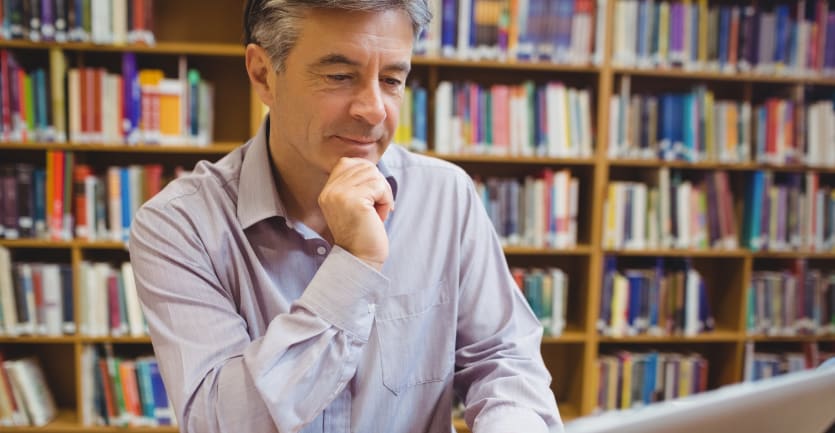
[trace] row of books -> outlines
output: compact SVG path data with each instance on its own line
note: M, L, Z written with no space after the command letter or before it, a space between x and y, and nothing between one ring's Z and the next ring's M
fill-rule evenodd
M74 307L73 273L70 264L11 262L9 250L0 246L0 335L12 336L27 335L50 336L75 335L77 321L80 335L95 337L102 336L124 336L139 337L147 335L147 327L137 295L131 263L126 262L117 267L111 264L82 261L79 268L77 292L79 301L77 315Z
M153 11L153 0L0 0L0 35L5 39L24 39L33 41L82 42L91 42L99 44L109 44L142 43L151 45L155 43Z
M0 335L16 336L23 335L60 336L66 334L74 334L76 330L73 311L73 291L72 270L69 264L12 262L9 250L0 246Z
M613 249L649 249L668 248L691 249L738 249L738 233L735 215L733 194L727 173L723 171L707 172L700 175L701 179L685 179L681 171L664 167L658 170L657 182L653 186L640 182L610 181L604 208L603 247Z
M102 348L87 345L83 348L81 358L81 401L82 425L87 426L103 425L124 427L129 426L156 426L177 425L176 419L161 377L156 359L150 355L132 359L114 356L112 347L106 343Z
M780 375L805 370L810 368L807 364L805 355L801 353L755 353L752 360L751 377L746 379L749 381L761 380Z
M493 177L482 180L476 176L474 180L476 189L501 240L504 245L561 248L567 248L575 246L577 242L577 221L579 197L579 180L567 169L556 171L545 169L539 177L527 176L522 181L512 178L497 178Z
M132 53L125 53L122 75L109 73L104 68L87 68L69 69L67 73L68 92L69 132L70 141L88 143L118 143L156 145L185 145L208 146L213 140L213 106L214 90L213 85L203 80L196 69L186 69L185 57L181 57L180 76L176 78L166 78L162 70L154 69L136 70L135 57Z
M609 159L658 159L672 161L738 163L755 162L772 165L809 164L815 166L835 166L835 103L831 100L805 102L782 98L768 98L761 104L753 105L746 101L716 100L713 92L703 85L695 86L691 92L651 94L632 94L629 76L621 78L620 92L610 98L608 154ZM467 82L442 82L436 91L435 136L435 152L442 154L480 154L563 157L590 157L594 140L588 90L567 88L556 82L542 86L529 82L516 86L497 84L487 87ZM420 152L427 150L426 131L426 89L413 82L407 89L394 141Z
M792 336L806 334L835 334L835 273L817 269L806 270L806 263L798 259L794 268L781 271L757 271L753 273L750 284L746 292L747 302L746 327L749 335Z
M835 193L830 187L822 185L819 173L776 173L766 170L756 170L744 177L742 214L735 212L735 201L728 173L722 170L690 175L685 179L682 171L663 167L658 170L657 180L651 182L615 181L609 183L604 209L603 247L613 249L735 249L741 246L753 251L831 251L835 246Z
M593 58L601 59L607 0L518 0L514 1L494 0L430 0L430 8L435 14L432 21L416 43L415 52L421 54L478 60L491 59L553 62L575 64L588 64Z
M57 413L54 398L45 380L43 371L37 358L29 357L14 360L5 358L2 352L0 352L0 426L6 427L21 426L44 426L54 419Z
M831 100L804 102L800 99L768 98L762 103L754 106L745 101L716 101L713 93L703 85L696 86L688 93L630 94L630 78L624 77L621 81L620 93L612 96L610 100L610 136L608 146L608 158L656 159L694 162L701 161L715 161L725 163L755 162L777 165L807 163L817 166L835 166L835 146L833 140L832 124L835 119L835 108Z
M147 326L138 297L132 267L128 261L118 266L107 263L82 261L79 268L78 287L79 306L78 319L80 335L88 336L139 337L148 335Z
M823 185L818 173L776 173L758 170L752 173L745 195L742 236L742 244L753 251L787 251L794 250L817 251L831 251L835 246L835 192L829 187Z
M630 77L624 77L621 81L620 93L613 95L610 100L610 118L608 152L609 158L654 159L688 161L716 161L729 163L750 161L751 135L751 104L744 102L715 100L714 94L703 85L696 86L691 92L638 95L630 93Z
M802 343L799 351L793 349L778 351L771 350L767 351L758 350L754 342L747 342L745 346L743 380L748 382L808 369L814 369L830 358L835 357L835 352L822 351L817 342L808 342Z
M670 400L706 391L708 387L708 372L709 362L699 354L688 354L661 352L654 351L645 353L620 351L615 354L600 356L597 362L598 378L597 411L603 411L641 407L656 402Z
M442 81L435 92L435 151L440 154L471 153L502 155L542 156L557 157L590 157L593 152L594 140L591 109L591 91L586 89L575 89L558 82L543 84L526 81L519 85L508 85L496 84L489 87L470 82L456 82Z
M565 329L569 286L568 274L560 268L543 269L539 268L525 269L513 266L511 273L518 286L523 293L533 312L542 324L545 334L554 337L562 335Z
M618 0L615 6L613 60L616 65L640 67L681 67L687 69L720 71L729 73L753 71L765 74L801 75L820 74L831 75L835 70L835 12L830 12L828 0L805 0L761 3L757 6L750 4L709 4L709 0L683 1L636 0Z
M399 115L398 125L392 140L395 143L403 146L417 152L426 152L428 149L427 130L428 97L427 89L418 82L414 81L405 87Z
M0 135L3 141L21 142L34 141L51 142L108 143L209 146L213 138L213 110L214 86L201 78L197 69L189 69L184 55L178 58L178 78L166 78L160 69L138 69L135 53L122 53L122 73L113 74L103 68L87 67L67 69L66 56L58 48L50 48L50 69L36 68L29 73L21 66L12 52L6 49L0 49Z
M3 141L12 141L16 142L29 141L61 142L66 141L65 118L62 105L64 84L60 74L63 57L58 49L50 49L50 69L48 73L42 68L36 68L27 72L19 63L16 56L8 49L0 49L0 135Z
M657 258L655 267L650 269L627 269L620 271L613 256L606 256L597 328L600 334L615 337L642 335L678 335L691 336L714 330L714 322L705 282L701 275L687 260L665 263L664 259Z
M91 166L84 164L76 164L73 152L47 151L47 168L38 168L26 163L19 163L12 166L0 166L1 183L0 194L0 232L7 239L26 238L47 238L53 240L70 240L74 239L127 241L132 217L141 205L160 190L168 179L163 177L162 166L157 164L108 167L104 173L96 174Z

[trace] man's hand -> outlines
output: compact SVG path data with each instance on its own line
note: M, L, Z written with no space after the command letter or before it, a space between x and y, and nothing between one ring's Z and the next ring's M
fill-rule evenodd
M393 208L393 196L390 185L373 163L365 159L342 157L333 169L328 180L318 198L318 202L333 237L333 242L380 271L388 255L388 240L383 223Z

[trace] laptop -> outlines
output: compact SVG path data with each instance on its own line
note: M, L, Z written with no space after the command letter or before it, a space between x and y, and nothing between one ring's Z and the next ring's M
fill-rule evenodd
M639 408L604 413L600 415L581 418L566 423L566 433L665 433L669 432L682 433L818 433L831 432L835 421L835 368L831 367L792 373L758 381L735 384L676 400L666 401Z

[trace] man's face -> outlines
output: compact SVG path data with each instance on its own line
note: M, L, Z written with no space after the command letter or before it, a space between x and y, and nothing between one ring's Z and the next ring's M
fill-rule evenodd
M271 109L271 144L275 155L288 157L301 165L292 169L317 171L328 175L340 157L361 157L377 163L390 142L396 128L412 51L412 28L407 13L397 10L382 12L346 12L327 10L313 10L303 19L297 43L286 59L285 70L276 75L274 103Z

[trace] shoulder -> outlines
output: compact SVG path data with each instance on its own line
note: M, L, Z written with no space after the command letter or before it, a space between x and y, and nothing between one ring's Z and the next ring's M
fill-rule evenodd
M142 206L160 209L172 208L184 205L190 206L213 205L212 201L234 200L237 192L237 186L240 174L240 168L246 147L242 146L226 155L216 162L211 162L204 160L198 162L191 171L172 180L161 191Z
M226 155L216 162L202 161L198 162L191 171L171 181L157 194L142 205L135 215L131 223L132 233L138 230L159 230L169 226L172 230L193 231L195 234L207 228L226 226L235 213L241 164L248 145L244 145Z

